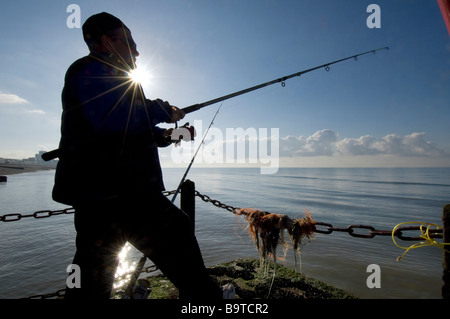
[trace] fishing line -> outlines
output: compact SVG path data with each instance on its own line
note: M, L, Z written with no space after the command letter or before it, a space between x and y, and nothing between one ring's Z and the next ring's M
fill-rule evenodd
M187 168L181 180L177 189L171 201L173 204L177 196L180 191L181 187L184 182L189 171L194 161L196 156L204 142L205 139L209 131L209 130L213 124L215 119L219 112L219 111L223 104L223 102L222 102L216 112L207 129L195 153L192 158L190 163Z
M397 225L393 228L392 235L392 239L395 245L400 248L406 250L402 255L398 257L396 261L400 261L411 249L413 249L430 246L436 246L446 252L450 252L450 251L446 249L446 246L450 245L450 243L440 243L431 237L430 231L434 231L430 228L433 226L439 229L439 225L432 223L426 223L418 222L412 221L414 222L404 222ZM421 242L414 244L408 247L404 247L399 245L395 240L395 232L398 227L406 224L420 224L420 228L421 236L419 236L425 240Z
M378 51L383 50L388 50L388 47L384 47L382 48L376 49L354 55L341 59L330 62L308 69L295 73L270 81L236 92L220 97L214 99L206 102L189 106L182 109L186 114L196 111L202 108L225 100L245 94L277 83L281 83L281 86L284 87L286 80L290 79L294 77L298 77L304 74L323 68L327 71L330 71L330 66L350 59L357 61L359 56L365 55L370 53L374 54Z

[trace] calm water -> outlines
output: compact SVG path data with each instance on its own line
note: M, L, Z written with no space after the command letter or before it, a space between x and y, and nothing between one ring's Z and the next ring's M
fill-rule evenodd
M251 207L288 215L293 218L303 217L307 208L315 220L332 224L336 227L345 227L351 224L368 224L379 230L391 230L397 223L415 221L441 224L442 207L450 201L450 168L404 169L323 169L280 169L276 175L259 175L259 169L199 169L193 168L187 177L195 182L197 191L235 207ZM329 235L316 234L310 244L303 247L301 255L301 267L305 274L352 292L363 298L440 298L442 282L442 251L434 246L411 250L400 262L395 261L404 251L393 244L391 237L377 236L372 239L354 238L345 233L335 232ZM73 220L73 215L61 215L43 219L26 218L16 222L0 223L0 298L19 298L54 292L64 287L67 274L66 267L71 263L75 250ZM207 266L243 257L260 257L247 234L243 218L196 198L196 232ZM0 215L15 213L27 214L38 210L66 208L50 199L54 170L8 176L8 183L0 183ZM381 288L369 289L365 283L369 274L366 270L369 264L378 264L381 270ZM164 169L167 190L175 189L185 169ZM126 262L130 265L141 256L131 248ZM294 268L294 256L291 249L282 263ZM400 246L409 246L415 242L399 241Z

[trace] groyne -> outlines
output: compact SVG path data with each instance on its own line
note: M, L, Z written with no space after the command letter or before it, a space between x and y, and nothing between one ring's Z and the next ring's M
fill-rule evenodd
M221 287L230 284L234 287L235 295L235 299L320 299L357 299L358 297L344 290L337 288L326 283L306 276L280 264L275 264L272 262L268 262L262 267L259 259L246 258L236 260L210 267L207 268L210 275ZM148 287L149 291L148 299L178 299L178 291L168 279L162 275L155 275L140 280L140 284Z

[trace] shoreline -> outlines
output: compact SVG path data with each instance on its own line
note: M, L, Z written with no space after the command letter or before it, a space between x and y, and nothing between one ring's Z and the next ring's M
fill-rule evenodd
M53 170L56 168L54 167L45 166L33 165L16 165L0 164L0 175L2 175L6 176L24 173L34 172L44 170Z

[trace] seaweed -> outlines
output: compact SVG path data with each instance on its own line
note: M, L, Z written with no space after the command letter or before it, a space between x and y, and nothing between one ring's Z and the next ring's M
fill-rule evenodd
M237 215L241 215L245 216L249 233L253 239L260 254L260 258L261 266L264 267L269 257L272 257L275 264L277 257L277 249L279 244L283 245L285 253L289 244L285 241L284 234L287 232L294 248L300 259L300 251L302 247L302 242L305 237L310 241L315 229L315 222L312 218L310 212L306 209L305 218L292 219L288 216L284 214L279 214L271 213L252 208L240 208L233 211Z

